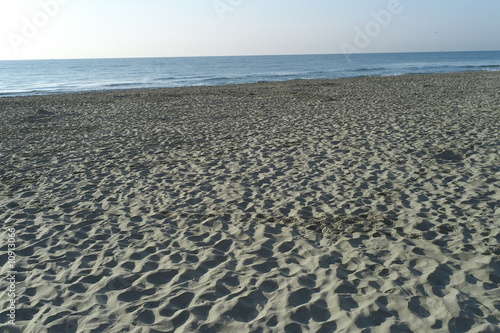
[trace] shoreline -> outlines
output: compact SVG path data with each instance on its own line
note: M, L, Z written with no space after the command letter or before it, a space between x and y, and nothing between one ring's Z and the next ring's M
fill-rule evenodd
M349 79L375 78L416 76L425 75L449 75L473 73L494 73L499 71L497 70L472 70L466 71L444 73L412 73L388 75L376 75L356 76L342 77L326 79L317 78L315 79L297 79L278 81L263 81L244 83L205 85L171 87L132 88L124 89L95 90L66 92L52 92L27 95L0 95L0 100L6 98L19 98L26 97L47 96L79 94L91 94L134 91L149 90L178 89L189 88L218 87L223 87L240 86L258 84L267 83L271 84L276 83L282 83L298 81L325 81Z
M21 331L74 332L104 331L211 332L240 330L270 332L391 330L421 332L473 332L494 331L500 323L500 211L498 205L500 189L500 72L467 72L459 73L266 82L236 85L123 90L0 98L0 161L0 216L6 230L15 229L16 261L16 325ZM7 323L6 308L0 309L0 327ZM7 296L8 281L2 279L0 290ZM7 267L3 264L0 274L6 277Z

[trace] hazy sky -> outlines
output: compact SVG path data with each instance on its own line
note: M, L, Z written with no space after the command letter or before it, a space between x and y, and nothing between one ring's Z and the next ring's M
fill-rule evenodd
M0 0L0 59L90 58L243 55L278 54L309 54L355 52L384 52L488 50L500 50L500 18L500 0L351 0L122 0Z

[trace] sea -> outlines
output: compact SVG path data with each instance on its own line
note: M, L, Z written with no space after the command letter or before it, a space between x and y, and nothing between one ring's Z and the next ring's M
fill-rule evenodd
M49 60L18 60L0 61L0 97L130 89L242 84L246 83L280 81L303 79L328 79L367 76L394 76L423 73L445 73L471 71L500 71L500 51L483 51L481 52L452 52L414 53L305 55L194 57L93 59Z

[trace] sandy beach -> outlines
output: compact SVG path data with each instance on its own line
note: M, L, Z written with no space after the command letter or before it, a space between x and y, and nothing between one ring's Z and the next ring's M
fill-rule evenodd
M0 98L0 220L3 227L1 241L0 332L70 333L83 332L322 332L500 332L500 72L472 72L452 74L295 81L225 86L177 88ZM15 243L15 283L10 283L7 245ZM15 286L15 326L9 324L9 287Z

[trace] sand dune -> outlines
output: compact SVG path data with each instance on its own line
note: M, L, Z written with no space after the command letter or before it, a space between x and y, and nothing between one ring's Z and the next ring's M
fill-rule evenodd
M8 227L16 230L17 305L15 326L8 325L7 308L2 306L1 332L500 332L500 151L500 73L494 72L266 83L248 85L124 91L0 99L0 219L4 224L3 250L6 244ZM9 301L7 280L2 278L0 294L5 305ZM2 276L8 276L7 255L2 254Z

